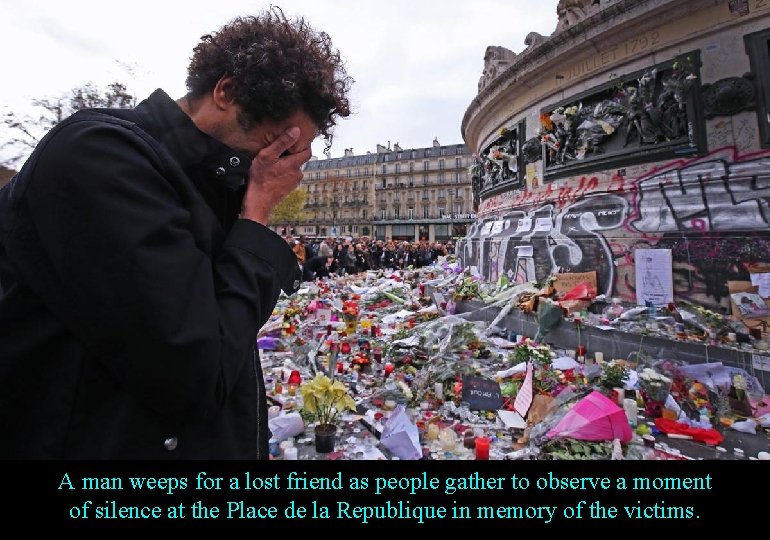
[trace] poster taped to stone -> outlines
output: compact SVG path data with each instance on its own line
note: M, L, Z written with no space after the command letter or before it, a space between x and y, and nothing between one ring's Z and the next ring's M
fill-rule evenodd
M528 217L523 218L519 219L517 226L516 233L529 232L532 226L532 219Z
M637 305L645 305L648 301L657 306L666 305L673 302L672 253L670 249L635 249L635 256Z

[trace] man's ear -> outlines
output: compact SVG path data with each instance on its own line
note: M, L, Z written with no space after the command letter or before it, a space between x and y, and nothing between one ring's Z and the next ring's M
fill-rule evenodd
M212 93L212 98L216 106L222 110L224 110L232 106L234 102L232 97L234 86L233 79L229 76L223 76L217 83Z

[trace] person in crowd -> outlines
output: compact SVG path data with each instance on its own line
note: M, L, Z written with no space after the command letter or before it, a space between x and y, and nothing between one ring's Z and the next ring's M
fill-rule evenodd
M389 270L395 270L398 266L398 259L397 254L394 243L390 241L385 244L383 252L382 259L382 263L381 268Z
M332 256L334 255L334 243L332 237L327 237L319 246L318 255L323 257Z
M299 265L302 266L306 263L306 248L303 235L298 239L294 240L293 250L297 259Z
M311 158L311 143L321 135L329 144L336 121L350 115L348 95L352 81L328 35L313 28L304 18L288 18L278 7L254 15L238 17L201 39L192 52L186 80L187 94L175 101L160 88L132 109L85 109L60 122L47 134L18 173L0 194L0 459L268 459L269 430L265 389L256 342L258 330L269 319L282 289L288 295L299 289L301 274L295 254L283 239L266 226L275 206L299 184L303 165Z
M329 256L325 257L321 256L316 256L307 260L305 265L303 267L303 281L312 281L327 277L332 273L331 270L334 260L333 256Z

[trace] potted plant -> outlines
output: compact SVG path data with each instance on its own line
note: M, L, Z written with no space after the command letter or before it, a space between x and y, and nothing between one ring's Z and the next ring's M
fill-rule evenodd
M315 443L317 451L323 453L331 452L334 448L335 438L337 428L336 423L341 412L345 410L356 411L356 406L354 401L343 384L337 380L333 381L326 375L319 373L312 380L302 384L300 388L303 401L303 411L310 417L319 422L315 428Z

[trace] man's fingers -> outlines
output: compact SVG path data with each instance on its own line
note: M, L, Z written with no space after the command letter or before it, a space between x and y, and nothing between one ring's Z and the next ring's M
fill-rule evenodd
M300 127L293 126L284 131L278 138L260 152L259 154L264 160L274 162L278 160L285 151L292 147L299 138L301 133Z

